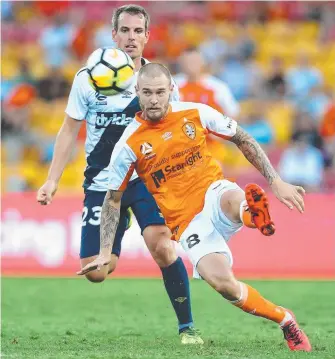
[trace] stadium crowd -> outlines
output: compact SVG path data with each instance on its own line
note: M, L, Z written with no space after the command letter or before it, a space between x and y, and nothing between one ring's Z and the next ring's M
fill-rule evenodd
M284 179L292 183L305 186L308 191L334 191L335 187L335 3L327 2L198 2L191 2L149 2L140 2L151 14L150 40L145 49L145 58L166 64L177 77L186 71L184 54L195 49L203 59L205 66L196 71L205 71L225 82L237 102L236 119L264 148ZM22 2L2 2L2 89L1 93L2 119L2 190L6 192L35 190L43 183L52 156L54 140L63 120L68 95L74 75L84 65L88 55L95 49L102 46L113 46L112 31L110 21L113 8L124 4L120 2L46 2L42 1ZM213 148L228 178L237 180L240 185L251 181L266 186L266 182L235 147L227 143L214 142ZM85 125L79 134L77 150L73 153L71 165L64 171L59 191L81 192L85 162L84 153ZM190 61L189 68L196 64Z

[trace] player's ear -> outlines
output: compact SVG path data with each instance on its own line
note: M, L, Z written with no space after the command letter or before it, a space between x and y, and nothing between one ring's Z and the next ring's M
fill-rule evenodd
M150 34L150 31L146 31L145 36L146 37L145 44L148 42Z
M137 96L139 96L139 88L137 84L135 86L135 91Z
M116 37L117 32L114 28L112 31L112 37L114 41L115 39L115 35Z

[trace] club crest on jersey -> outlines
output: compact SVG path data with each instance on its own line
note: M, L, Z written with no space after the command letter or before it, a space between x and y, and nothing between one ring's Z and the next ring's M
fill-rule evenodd
M190 122L186 122L182 127L182 129L185 135L189 138L193 140L195 139L196 135L196 129L194 123Z
M145 142L140 146L140 150L142 154L146 155L150 154L153 150L152 145L150 143L146 142Z

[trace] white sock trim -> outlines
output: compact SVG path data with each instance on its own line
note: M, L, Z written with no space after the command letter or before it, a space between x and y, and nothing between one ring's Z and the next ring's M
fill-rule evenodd
M241 221L244 225L243 218L243 214L245 211L247 207L248 209L247 201L245 200L243 200L240 205L240 213L239 211Z
M292 315L287 311L285 311L285 316L283 320L279 323L280 327L284 327L287 323L289 321L293 319Z
M239 302L243 299L244 295L244 289L243 289L244 287L242 283L240 282L239 281L240 290L240 294L241 292L239 299L231 301L229 301L233 304L235 304Z

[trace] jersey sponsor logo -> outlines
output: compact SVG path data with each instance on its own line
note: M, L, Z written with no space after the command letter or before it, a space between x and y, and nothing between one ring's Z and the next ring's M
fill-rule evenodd
M196 162L202 161L202 157L199 151L195 153L192 153L185 157L185 162L179 163L172 165L168 164L163 168L151 173L152 178L157 189L160 187L162 182L165 182L170 179L179 176L184 172L190 170L196 166ZM158 166L155 163L149 170ZM161 165L163 163L160 161Z
M200 149L200 145L195 145L197 146L194 146L183 151L178 152L171 155L172 160L173 159L181 157L189 153L190 153L194 152Z
M150 171L153 169L155 169L169 162L169 158L167 157L165 157L163 158L153 165L149 164L147 170Z
M196 128L194 124L195 123L190 122L186 122L182 127L182 129L185 135L189 138L193 140L195 139L196 135Z
M133 119L133 117L127 117L126 113L118 112L97 112L96 115L96 122L95 126L97 129L106 128L110 125L128 126L131 122Z
M146 155L150 154L153 150L152 145L150 143L146 142L145 142L140 146L140 150L142 154Z
M192 153L185 158L185 162L176 164L177 165L169 165L165 167L165 171L168 175L172 173L178 172L181 170L183 170L190 166L192 167L197 161L202 159L202 157L199 151L195 153Z
M153 180L156 187L157 188L159 188L160 187L162 182L166 182L166 178L162 169L159 170L152 173L151 172L151 176Z
M171 139L172 137L172 132L165 132L162 136L162 137L165 141Z

